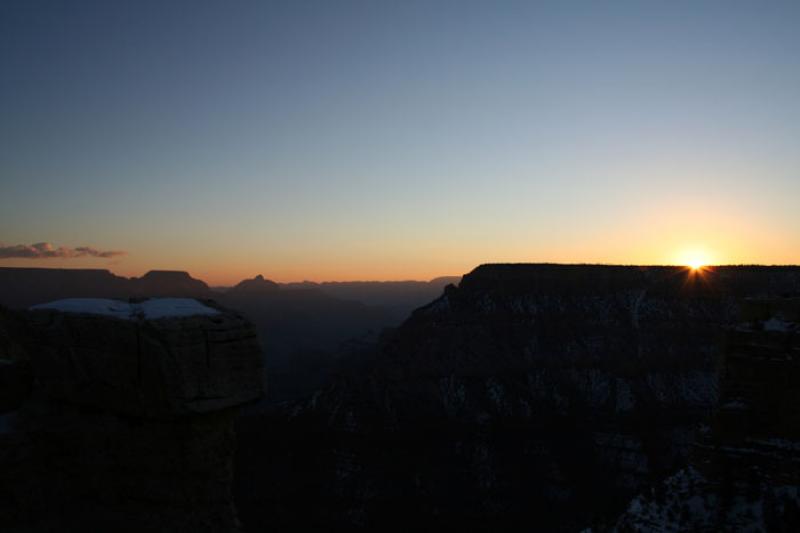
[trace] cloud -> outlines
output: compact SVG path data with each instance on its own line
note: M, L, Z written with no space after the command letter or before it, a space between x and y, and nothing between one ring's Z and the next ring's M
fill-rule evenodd
M72 248L62 246L57 248L50 243L44 242L28 245L24 245L20 244L11 246L5 246L0 242L0 259L19 258L39 259L58 258L78 258L83 257L110 258L127 254L123 251L103 251L87 246Z

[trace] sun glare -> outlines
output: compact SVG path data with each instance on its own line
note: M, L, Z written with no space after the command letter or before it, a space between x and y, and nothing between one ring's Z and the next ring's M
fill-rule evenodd
M678 264L684 265L689 268L693 272L697 272L701 271L711 263L707 253L694 250L696 251L687 251L680 255L678 262Z
M689 261L688 266L691 270L696 271L700 270L705 266L703 261L699 259L694 259Z

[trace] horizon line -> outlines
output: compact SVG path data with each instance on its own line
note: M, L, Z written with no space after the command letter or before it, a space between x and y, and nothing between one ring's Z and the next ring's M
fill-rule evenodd
M493 266L552 266L573 267L577 266L592 267L652 268L692 268L688 265L676 263L660 264L612 263L592 262L488 262L479 264L463 274L452 274L438 275L425 279L402 278L398 279L361 279L343 280L331 279L316 281L308 279L285 281L277 281L261 274L255 274L251 277L244 277L240 281L255 279L260 275L266 280L272 281L281 285L301 284L350 283L401 283L408 282L429 283L442 278L460 278L481 268ZM2 270L38 270L69 271L106 272L114 276L125 279L136 279L141 278L151 273L184 273L191 278L202 282L210 287L231 288L237 283L229 284L209 283L199 277L194 277L189 270L171 269L149 269L139 276L126 276L115 273L109 268L48 267L44 266L0 266ZM713 264L703 265L704 269L757 267L758 268L800 268L800 264L792 263L729 263L727 264Z

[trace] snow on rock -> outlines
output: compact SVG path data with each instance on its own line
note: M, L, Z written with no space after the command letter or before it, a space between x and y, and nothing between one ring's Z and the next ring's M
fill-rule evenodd
M657 486L635 498L612 530L619 533L640 532L678 533L686 531L735 531L759 533L773 530L784 525L781 520L798 507L798 490L796 486L781 485L775 486L759 482L733 484L723 489L692 466L678 472L661 485Z
M439 391L442 403L445 411L448 416L456 416L466 405L466 387L463 381L451 374L439 380Z
M14 430L14 425L16 421L17 416L17 412L6 413L0 416L0 435L12 433Z
M139 308L146 319L155 319L167 317L179 317L201 315L211 315L218 314L218 311L201 303L195 299L187 298L160 298L147 300L138 305L134 304L134 306Z
M763 325L765 331L769 331L786 332L791 331L795 327L794 323L785 321L780 318L776 317L771 317L770 319L765 321Z
M44 309L51 310L55 310L68 313L82 313L102 315L123 319L130 319L132 314L131 305L126 302L111 299L89 298L69 298L32 306L32 310Z
M218 314L220 312L191 298L160 298L150 299L140 303L130 303L118 300L95 298L69 298L32 306L31 310L55 310L70 313L82 313L109 316L121 319L128 320L143 318L147 320L171 317L181 317Z
M630 386L625 380L619 378L615 378L615 389L616 393L615 402L615 413L631 413L636 405L636 399Z

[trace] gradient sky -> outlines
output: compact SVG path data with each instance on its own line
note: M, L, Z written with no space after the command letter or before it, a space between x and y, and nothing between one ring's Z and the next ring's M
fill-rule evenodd
M7 246L49 242L57 246L127 251L127 256L0 259L0 266L97 267L132 276L156 268L184 269L216 285L260 274L279 280L427 278L465 272L484 262L517 261L676 263L698 254L715 263L798 263L800 253L800 2L500 2L337 2L3 1L0 5L0 242Z

